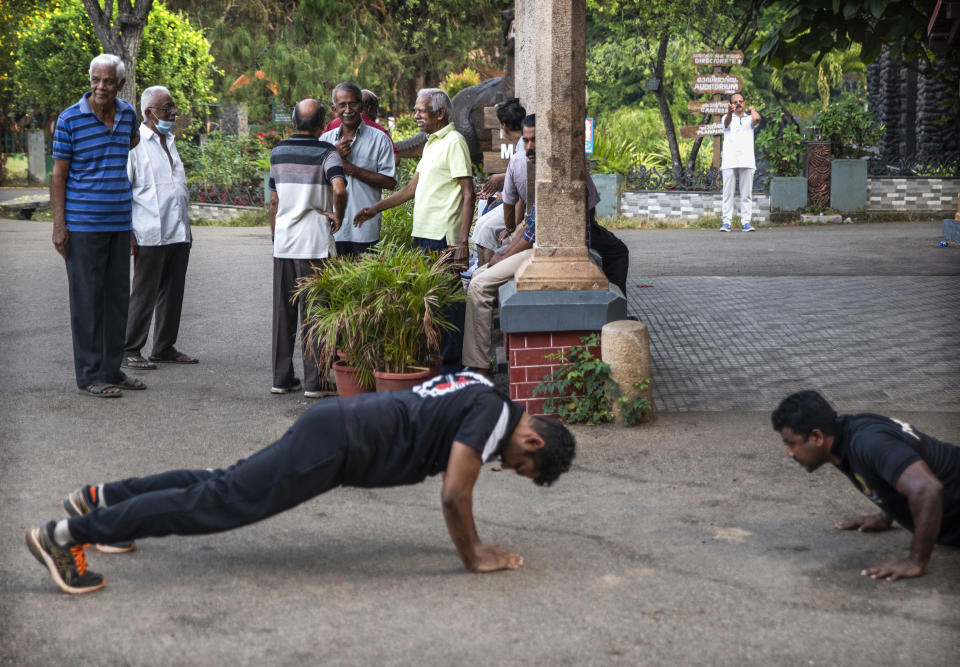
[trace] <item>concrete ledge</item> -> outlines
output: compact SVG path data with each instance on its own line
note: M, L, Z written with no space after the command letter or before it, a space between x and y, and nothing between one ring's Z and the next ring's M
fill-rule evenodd
M946 219L943 222L943 236L947 239L956 242L960 242L960 220Z
M612 285L606 290L540 290L518 291L512 279L499 289L500 311L500 326L503 333L574 331L599 331L607 322L626 319L627 314L627 301L617 286Z

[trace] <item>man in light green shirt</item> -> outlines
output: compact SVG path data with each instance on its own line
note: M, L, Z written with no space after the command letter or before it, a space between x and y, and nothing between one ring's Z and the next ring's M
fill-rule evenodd
M381 212L415 198L413 220L413 246L429 250L444 250L448 247L455 247L454 261L458 264L466 264L468 257L468 242L474 207L474 187L468 147L465 138L456 131L450 121L451 103L446 93L439 89L424 89L419 91L413 114L420 129L429 135L420 161L410 182L392 195L357 213L353 223L360 224Z

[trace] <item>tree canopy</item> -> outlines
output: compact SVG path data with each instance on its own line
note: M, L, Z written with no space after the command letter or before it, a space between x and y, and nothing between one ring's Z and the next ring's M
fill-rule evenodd
M32 110L42 115L56 112L75 102L89 87L87 63L103 50L81 0L55 0L31 14L17 34L18 42L12 75L14 102L22 111ZM214 70L206 39L187 19L168 10L162 2L155 2L141 40L138 59L137 96L145 88L152 85L165 85L179 107L185 110L202 111L205 104L214 101L211 93Z

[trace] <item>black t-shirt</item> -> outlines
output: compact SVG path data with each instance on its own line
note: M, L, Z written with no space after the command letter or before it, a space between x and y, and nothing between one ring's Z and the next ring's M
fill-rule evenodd
M913 519L907 498L896 490L896 485L905 469L917 461L923 460L943 485L943 516L938 543L960 545L960 447L940 441L916 430L907 423L877 415L865 413L840 417L838 435L830 452L841 460L838 468L873 502L907 529L913 531Z
M458 441L476 450L485 462L498 455L519 421L524 409L499 393L487 378L473 373L437 376L410 390L362 395L340 402L349 449L344 479L344 485L363 487L393 486L417 483L446 469L453 442Z

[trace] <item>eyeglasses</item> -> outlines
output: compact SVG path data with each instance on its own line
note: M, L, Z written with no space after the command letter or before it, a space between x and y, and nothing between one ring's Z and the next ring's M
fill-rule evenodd
M361 108L363 102L359 101L351 101L349 102L342 102L335 105L338 110L343 110L349 107L350 108L355 110Z
M176 115L180 112L176 106L166 106L164 107L148 107L148 109L153 109L158 110L162 112L167 115Z

